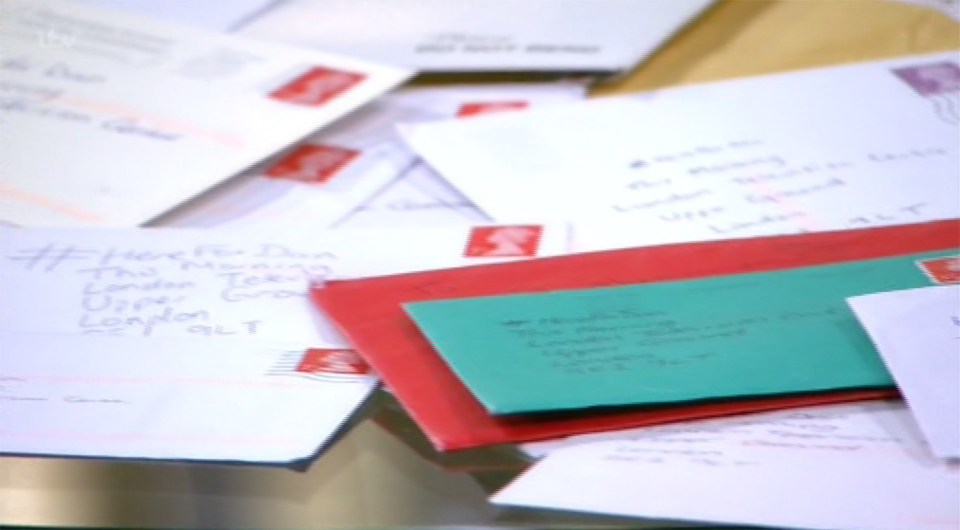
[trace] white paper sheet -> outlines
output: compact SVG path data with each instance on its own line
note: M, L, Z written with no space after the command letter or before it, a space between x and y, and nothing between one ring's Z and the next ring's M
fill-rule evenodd
M903 395L921 430L937 455L944 458L960 458L960 285L942 285L932 287L879 293L848 298L848 303L870 336ZM952 272L954 277L960 276L960 259L954 258Z
M120 458L229 461L245 463L290 464L311 457L340 430L346 420L363 403L377 382L372 374L337 372L331 363L300 364L311 359L304 351L251 341L223 341L216 344L192 339L157 339L0 333L4 356L0 366L0 453L13 454Z
M134 0L74 0L104 8L126 11L140 15L158 18L193 26L220 31L228 31L257 15L263 13L272 6L278 4L282 0Z
M398 122L424 121L570 102L585 97L585 83L571 81L547 83L510 83L407 88L388 94L314 135L294 150L270 161L250 174L225 184L157 220L154 224L161 226L253 226L265 223L286 224L319 228L338 227L387 227L440 224L450 221L488 221L488 217L475 213L475 207L460 207L465 199L428 168L415 164L417 157L397 135L394 127ZM415 204L410 208L392 206L398 204Z
M292 144L407 79L411 72L344 57L248 40L70 2L34 0L6 3L0 40L0 118L5 129L18 131L0 143L0 218L23 226L78 225L127 226L139 225Z
M960 523L960 507L956 496L960 483L957 467L936 460L925 446L907 410L898 402L877 401L855 404L823 406L579 437L562 444L491 499L498 504L551 508L631 516L736 524L753 524L780 528L886 530L955 529Z
M489 2L452 2L448 0L291 0L279 6L240 29L240 33L253 37L339 52L428 71L532 70L537 71L616 71L630 68L649 55L690 20L711 4L713 0L672 0L668 2L652 2L648 0L500 0Z
M522 240L491 237L505 230L499 227L471 226L414 230L263 231L212 229L9 229L0 232L0 330L37 333L96 334L149 337L240 338L280 342L306 347L344 348L349 346L305 295L311 283L317 281L487 263L564 253L568 239L565 227L541 226L521 231ZM516 252L499 252L487 242L516 242L503 248ZM503 236L518 236L518 231L507 228Z
M428 162L494 220L520 215L590 221L576 233L575 251L916 222L960 216L958 174L960 170L960 54L951 52L719 82L636 95L604 98L523 113L486 116L470 120L412 124L404 128L405 137Z

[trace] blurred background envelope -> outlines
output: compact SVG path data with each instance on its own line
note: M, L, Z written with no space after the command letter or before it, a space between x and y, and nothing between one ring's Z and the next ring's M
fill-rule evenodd
M674 0L667 2L652 2L645 0L534 0L483 2L451 2L447 0L292 0L278 6L240 29L244 35L330 51L341 50L357 56L429 71L471 72L476 71L621 71L632 67L656 49L686 23L712 4L714 0Z

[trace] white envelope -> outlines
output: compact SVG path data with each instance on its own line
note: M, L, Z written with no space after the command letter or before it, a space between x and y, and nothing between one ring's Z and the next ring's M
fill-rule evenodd
M491 498L493 503L662 519L769 526L777 528L884 530L951 530L960 525L960 507L956 496L960 483L958 468L938 461L930 454L905 407L900 402L872 402L814 407L578 437L533 451L550 450L544 458Z
M289 224L312 228L345 227L382 227L440 225L452 218L458 221L489 221L487 217L458 206L447 208L450 203L461 203L466 200L422 164L416 164L417 157L396 134L395 125L400 122L423 121L570 102L584 97L586 86L579 82L555 82L551 83L513 83L406 88L386 95L308 138L305 142L244 176L223 184L155 221L157 226L245 226ZM416 205L410 208L401 206L412 202Z
M939 285L929 287L871 294L847 298L848 303L871 338L902 393L921 430L936 454L943 458L960 458L960 285ZM955 280L960 274L960 257L951 260L937 260L943 263L941 274L951 274Z
M65 1L33 0L6 4L0 36L0 115L5 129L17 132L0 143L0 218L24 226L49 225L133 226L141 224L292 144L405 80L412 72L340 56L243 39Z
M950 52L725 81L628 96L607 97L522 113L490 115L470 120L412 124L404 127L405 138L437 170L493 219L508 219L520 215L578 221L574 251L874 226L960 217L960 131L960 53Z
M7 229L0 232L0 331L16 332L208 339L230 338L279 342L303 347L348 348L348 344L306 295L310 286L328 279L347 278L489 263L565 253L568 235L565 226L521 226L479 225L415 230L356 229L304 231L296 228L257 230L151 228L143 229Z
M617 71L631 68L654 51L671 36L711 4L713 0L672 0L668 2L652 2L648 0L505 0L474 2L453 2L446 0L291 0L280 5L240 29L243 35L343 53L429 71L531 70L536 71Z
M294 465L315 455L339 432L376 385L376 379L350 351L306 351L253 341L222 341L216 344L192 339L174 339L14 334L2 332L0 338L4 354L0 369L0 452L7 454L138 459L187 460Z

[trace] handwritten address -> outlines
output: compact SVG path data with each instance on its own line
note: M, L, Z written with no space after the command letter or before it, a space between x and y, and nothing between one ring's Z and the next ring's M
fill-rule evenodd
M697 324L682 322L662 311L644 311L625 308L619 309L587 311L581 315L530 319L509 319L500 321L499 326L516 339L519 345L547 361L552 369L571 375L625 372L643 368L667 369L706 361L725 352L724 343L747 336L753 331L774 323L810 318L829 318L839 312L834 308L808 312L786 311L776 314L714 321L708 324ZM690 346L678 350L675 346ZM714 345L704 349L703 344Z
M869 210L857 208L863 200L844 200L843 197L861 197L866 189L873 190L877 183L863 178L884 167L902 168L908 175L914 165L949 160L954 154L950 148L934 145L918 145L893 151L881 149L850 154L846 159L816 159L800 155L789 156L767 141L751 138L705 145L697 145L678 152L654 153L626 162L627 177L616 200L608 205L614 213L644 215L653 222L665 224L664 228L703 227L707 234L716 237L815 229L820 225L848 228L927 220L936 207L919 195L912 197L888 197ZM837 213L846 217L820 220L811 205L824 202L838 201L848 205Z
M776 450L858 455L882 453L900 449L915 442L899 434L877 430L859 422L849 422L851 417L866 414L855 407L824 407L786 413L765 414L738 420L710 421L697 422L678 427L670 426L652 428L641 434L628 436L609 445L601 458L607 461L622 463L688 465L714 467L762 466L765 458L783 457ZM869 408L883 415L896 414L898 405L879 402ZM768 452L758 453L761 447Z
M74 300L75 307L48 309L53 316L74 315L66 329L53 325L59 331L148 337L156 335L251 336L271 332L270 325L291 318L290 310L283 314L282 309L293 302L297 312L308 311L305 297L309 283L328 278L338 258L334 252L300 249L280 243L254 243L247 246L232 244L198 244L169 249L129 246L86 246L52 242L8 251L2 255L8 269L15 274L25 291L45 282L54 282L73 292L67 299Z

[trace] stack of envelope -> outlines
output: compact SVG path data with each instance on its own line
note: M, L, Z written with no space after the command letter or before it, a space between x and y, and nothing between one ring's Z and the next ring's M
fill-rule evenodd
M609 48L584 63L584 44L482 38L472 34L380 35L351 50L335 46L343 38L308 25L321 2L245 1L189 27L169 21L189 12L135 14L62 0L5 5L0 62L0 120L15 133L0 149L0 234L1 450L5 454L306 465L364 415L362 406L382 382L439 452L515 443L533 464L490 499L492 503L650 518L799 528L944 529L960 526L960 200L960 53L944 52L588 99L588 79L568 76L547 82L402 87L417 71L467 69L614 71L630 68L711 2L692 0L651 13L648 23L660 26L631 48ZM411 50L383 45L392 38L415 43ZM326 8L348 12L351 2L328 1ZM417 3L402 3L413 20Z

